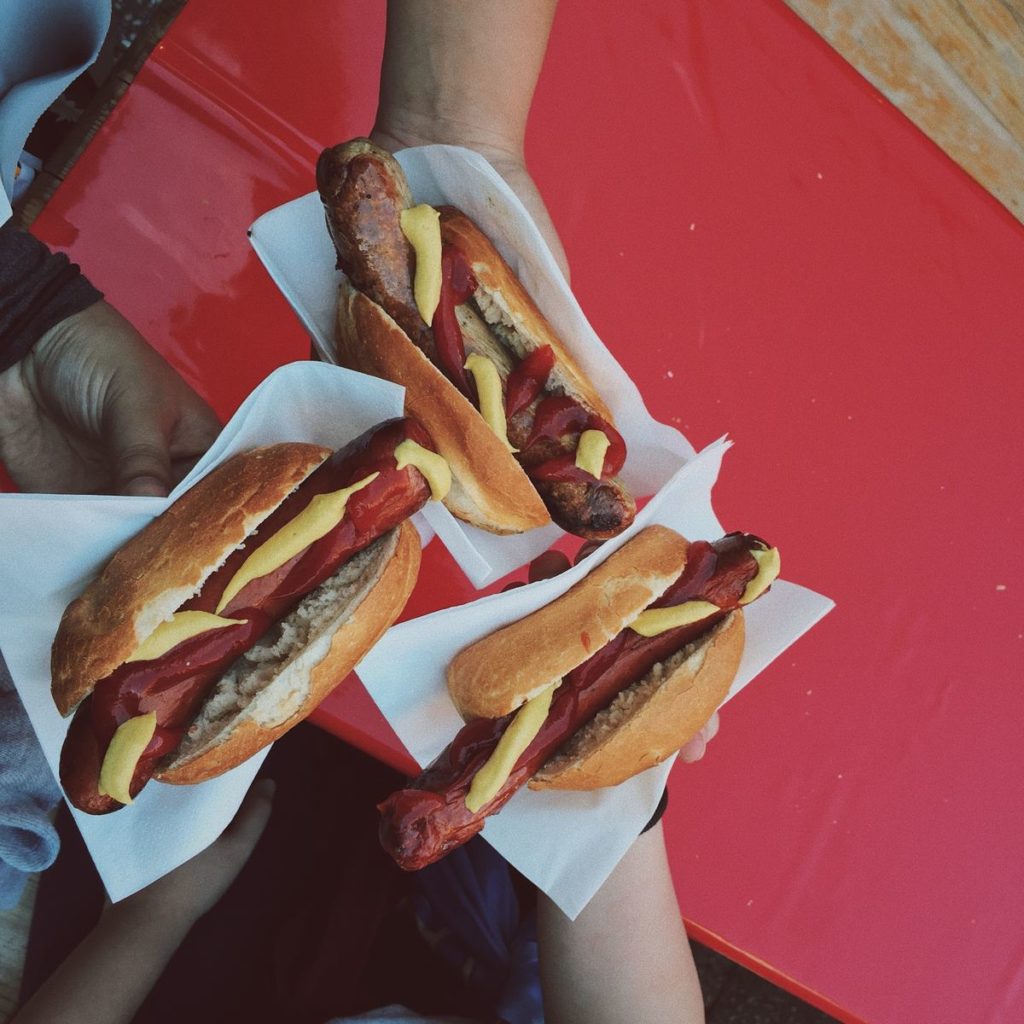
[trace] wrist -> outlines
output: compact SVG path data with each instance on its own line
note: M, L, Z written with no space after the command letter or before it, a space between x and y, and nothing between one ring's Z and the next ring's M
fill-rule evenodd
M130 897L123 901L105 906L98 927L128 934L149 946L178 946L202 914L192 909L168 903Z
M378 112L370 137L377 144L391 151L408 147L439 144L460 146L474 150L492 161L496 159L524 163L524 158L522 133L503 127L480 127L454 113L432 112L392 108L383 105Z

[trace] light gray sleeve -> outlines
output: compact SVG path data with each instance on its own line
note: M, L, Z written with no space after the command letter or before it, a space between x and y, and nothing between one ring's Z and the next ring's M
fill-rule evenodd
M8 909L17 904L29 874L47 869L58 852L58 837L50 819L50 811L60 799L60 793L0 654L0 909Z
M15 168L26 139L40 116L75 79L94 62L109 28L110 18L110 0L0 0L0 186L4 198L0 198L0 225L9 217L9 201L12 195Z

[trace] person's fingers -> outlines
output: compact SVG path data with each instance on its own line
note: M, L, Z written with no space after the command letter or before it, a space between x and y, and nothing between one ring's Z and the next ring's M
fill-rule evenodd
M681 749L679 753L680 759L685 763L692 763L698 761L703 757L706 750L706 742L702 731L686 743Z
M157 396L134 392L130 395L118 395L113 398L104 418L104 430L107 452L111 463L114 491L120 494L140 496L167 496L171 486L171 469L168 442L160 421L161 411Z
M704 735L706 742L710 742L718 733L720 726L720 717L718 711L715 711L702 731Z
M701 759L706 752L707 746L719 731L720 719L717 710L696 736L689 741L680 749L680 758L686 763L692 763Z
M179 417L170 444L172 484L177 484L193 467L214 442L222 429L222 425L208 404L182 382L183 395L180 401Z
M179 452L172 450L171 461L171 485L176 486L190 472L212 444L219 432L219 422L218 430L209 434L202 442L183 451Z

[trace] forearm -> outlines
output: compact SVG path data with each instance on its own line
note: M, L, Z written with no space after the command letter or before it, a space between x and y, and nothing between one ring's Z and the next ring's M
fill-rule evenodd
M20 1011L11 1024L129 1024L195 922L216 905L246 862L269 819L274 782L263 778L251 788L238 813L221 836L200 854L134 895L106 910L96 927Z
M152 917L130 907L115 906L107 911L93 930L19 1012L11 1024L128 1024L156 982L188 931L189 923L186 919Z
M556 0L524 0L513 4L502 0L389 0L386 41L381 79L381 92L375 134L385 134L408 146L422 141L458 143L485 152L492 150L521 157L527 118L556 6Z
M623 1021L678 1021L687 1024L698 1024L704 1020L701 990L685 930L681 920L659 825L639 838L591 902L573 922L541 893L538 905L538 935L546 1020L551 1024L611 1024Z
M547 208L525 165L524 138L531 101L542 64L557 0L521 0L515 4L499 0L389 0L379 106L371 137L374 142L390 150L437 143L468 147L484 156L521 199L543 235L564 275L569 278L568 262Z

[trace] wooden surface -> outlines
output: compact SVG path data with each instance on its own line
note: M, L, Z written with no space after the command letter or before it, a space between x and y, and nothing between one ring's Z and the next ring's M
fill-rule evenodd
M118 103L152 50L158 43L188 0L158 0L150 6L144 23L140 26L126 22L126 12L115 7L110 33L96 62L83 77L91 77L98 84L81 114L69 124L60 142L48 156L26 192L15 205L14 214L19 226L27 229L39 214L80 155ZM72 116L68 111L62 111L62 118Z
M1024 0L785 0L789 7L822 36L931 139L1024 223Z

